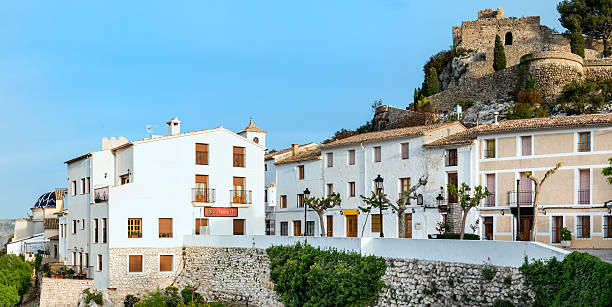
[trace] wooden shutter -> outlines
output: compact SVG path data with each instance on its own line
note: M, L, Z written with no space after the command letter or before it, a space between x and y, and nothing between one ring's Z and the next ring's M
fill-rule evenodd
M129 258L129 272L142 272L142 255L130 255Z
M245 178L243 177L233 177L233 184L235 188L238 187L242 187L239 189L244 189L245 183Z
M588 169L583 169L579 170L579 203L582 204L589 204L590 202L590 170Z
M354 165L355 163L355 150L349 150L349 165Z
M346 220L347 226L346 224L347 230L347 237L357 237L357 215L346 215Z
M233 166L236 167L244 167L245 165L245 149L244 147L240 147L234 146L233 149Z
M531 151L531 136L522 136L521 139L521 147L522 155L524 156L528 156L532 154Z
M327 219L327 237L333 237L333 216L329 215L328 214Z
M402 143L401 146L402 155L402 159L409 159L409 143Z
M588 216L583 216L582 218L581 216L582 222L582 237L587 238L591 237L590 236L590 217Z
M200 234L200 227L203 226L208 226L208 219L202 218L196 218L195 221L195 234Z
M244 235L244 224L245 220L243 219L234 219L233 222L233 234L236 235Z
M375 156L375 162L381 162L381 147L379 146L375 147L374 146Z
M404 217L405 221L404 225L405 229L404 228L405 234L405 238L412 238L412 213L406 213Z
M355 182L349 182L349 195L350 197L354 197L355 195Z
M160 255L160 272L171 272L173 268L173 256L171 255Z
M162 237L172 237L172 218L159 218L159 236Z
M372 214L371 217L371 232L380 232L381 228L380 219L380 214Z
M326 154L327 160L327 167L333 167L333 153L328 153Z
M208 182L208 175L195 175L196 177L196 184L207 184Z
M203 144L197 143L196 146L196 164L201 165L208 165L208 144Z
M281 202L280 207L283 208L287 208L287 196L285 195L281 195L280 200L280 204Z
M301 221L293 221L294 230L293 233L294 236L301 236Z

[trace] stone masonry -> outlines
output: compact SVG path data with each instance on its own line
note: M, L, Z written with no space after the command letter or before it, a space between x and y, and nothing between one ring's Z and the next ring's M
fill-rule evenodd
M78 305L79 297L84 289L90 288L93 289L93 280L89 279L90 280L60 279L43 277L41 283L40 306L43 307L70 306L74 306Z

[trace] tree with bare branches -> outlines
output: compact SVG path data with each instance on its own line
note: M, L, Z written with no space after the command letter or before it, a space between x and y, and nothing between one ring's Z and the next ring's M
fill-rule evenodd
M364 223L362 227L362 238L364 232L367 221L373 209L378 208L382 211L387 209L391 204L390 200L386 197L387 195L383 193L378 194L372 191L370 197L366 197L362 195L359 196L365 204L365 206L358 206L359 210L367 214Z
M536 222L537 212L539 205L541 188L544 182L552 175L562 166L562 162L557 162L555 166L551 169L550 169L545 173L543 179L539 180L533 176L532 172L526 172L526 177L534 183L535 187L533 205L534 220L533 225L530 236L532 241L535 241L536 237L536 228L537 223ZM518 196L517 199L518 202Z
M447 186L449 190L450 194L457 197L462 209L462 215L460 233L460 240L463 240L465 231L465 225L467 216L471 208L478 206L482 200L491 195L491 194L486 187L478 186L474 187L474 194L471 193L471 189L466 183L462 183L460 187L456 187L452 184L449 183Z
M408 205L409 206L412 199L417 199L417 195L416 190L423 186L427 184L428 180L428 176L422 176L417 184L409 188L409 190L401 192L400 196L396 203L397 204L389 203L389 206L395 210L398 216L399 222L399 227L398 238L406 238L405 229L405 213Z
M324 216L328 209L330 209L341 204L341 199L339 193L333 193L324 197L309 197L304 200L305 204L316 212L319 218L321 231L321 236L325 236Z

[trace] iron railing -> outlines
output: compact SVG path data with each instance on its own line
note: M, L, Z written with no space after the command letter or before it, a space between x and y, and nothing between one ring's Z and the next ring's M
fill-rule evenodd
M485 158L495 158L495 149L488 149L486 150L485 151Z
M485 206L488 207L495 207L496 203L496 198L495 193L491 193L491 195L486 198L485 201Z
M230 195L231 203L234 204L252 204L252 191L250 190L230 190Z
M73 265L65 265L65 267L60 268L58 273L52 276L56 278L73 279L93 279L93 266Z
M192 188L192 202L205 203L214 203L216 200L216 194L215 189L197 188Z
M233 155L233 167L245 167L245 154L235 153Z
M604 238L612 238L612 224L610 224L612 221L608 221L608 224L605 224L603 227L603 234Z
M450 166L457 166L457 154L455 151L454 154L450 153L446 155L445 156L445 166L449 167Z
M108 202L109 197L109 187L107 186L105 187L103 187L94 189L94 201L95 203L99 203Z
M578 190L578 203L581 204L590 204L590 189L585 189L581 190Z
M517 197L518 199L518 204L521 206L533 206L533 202L535 194L535 192L533 191L520 191L517 193L516 191L508 191L507 194L507 202L508 206L517 206ZM517 196L518 193L518 197Z

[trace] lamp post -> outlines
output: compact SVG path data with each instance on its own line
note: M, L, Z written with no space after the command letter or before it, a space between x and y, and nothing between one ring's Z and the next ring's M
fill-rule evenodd
M442 194L443 194L443 187L440 187L440 192L436 198L438 208L439 206L440 208L443 204L444 198Z
M304 196L303 200L304 212L304 236L306 236L307 228L307 210L306 199L308 199L310 192L308 188L306 188L303 192Z
M520 234L521 225L520 216L520 199L519 201L520 195L519 189L520 187L520 179L517 179L516 182L516 193L517 213L517 232L516 241L521 241Z
M383 228L382 206L382 202L383 184L384 179L379 175L376 175L378 176L374 179L379 200L379 205L380 205L379 209L380 225L380 237L384 237Z

